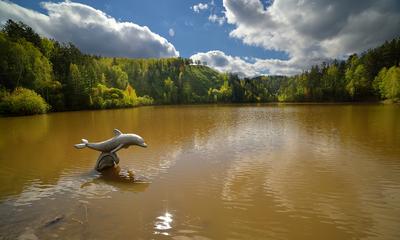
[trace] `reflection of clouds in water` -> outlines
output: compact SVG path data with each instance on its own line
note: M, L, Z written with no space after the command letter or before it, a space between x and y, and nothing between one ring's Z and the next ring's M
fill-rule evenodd
M154 178L160 174L165 173L167 172L169 168L176 164L176 161L178 158L182 153L182 148L177 146L172 147L174 148L171 147L171 151L167 152L161 156L159 156L158 161L156 161L151 163L147 163L144 165L135 167L135 171L136 171L146 175L149 178Z
M270 165L285 165L288 160L299 158L299 153L303 152L304 142L313 144L312 149L319 154L323 154L329 156L338 146L339 142L335 135L331 135L327 136L324 132L314 131L310 134L312 138L301 138L304 131L303 126L290 119L286 114L295 114L296 112L289 108L274 108L272 109L262 108L251 116L245 114L224 140L224 144L233 150L231 162L227 169L227 173L224 182L222 197L225 200L238 200L239 197L234 195L240 194L241 199L250 198L251 192L254 190L252 186L254 182L257 182L256 177L265 176L269 174L270 170ZM289 175L301 178L295 170L290 172L284 168L277 171L270 171L278 175ZM239 185L247 187L240 187L241 192L236 191ZM278 159L276 153L284 154ZM316 141L315 137L321 137Z
M268 114L269 109L260 109L253 116L246 113L239 113L240 117L237 121L229 122L232 125L221 128L217 128L206 137L202 138L197 135L194 136L194 149L199 152L206 154L211 158L217 161L226 160L220 164L227 164L226 173L222 182L221 197L225 204L232 207L245 209L252 204L252 197L257 194L260 188L258 184L254 184L256 175L265 176L266 161L271 151L281 150L286 147L287 132L283 130L286 123L277 120ZM217 181L221 178L221 172L218 172Z
M252 152L267 151L283 147L286 133L283 121L277 121L268 114L269 109L261 109L258 113L258 117L248 115L247 112L243 113L239 112L240 117L235 121L227 122L225 126L216 129L206 136L200 136L197 134L194 135L194 148L199 151L205 152L211 155L222 152L225 154L231 154L236 158L247 155ZM267 120L260 121L264 116Z
M258 177L265 174L264 170L265 168L265 162L257 160L257 158L253 158L250 156L234 162L228 169L226 175L224 179L221 194L221 198L224 202L226 206L233 208L246 209L246 208L254 205L255 195L259 194L260 186L253 182L260 180L256 177Z

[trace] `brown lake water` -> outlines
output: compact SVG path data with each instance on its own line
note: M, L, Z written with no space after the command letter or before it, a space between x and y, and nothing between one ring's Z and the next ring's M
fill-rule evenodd
M118 110L71 112L25 117L0 118L0 239L393 239L400 239L400 105L308 105L238 105L160 106ZM93 142L111 138L113 128L139 134L147 141L148 148L133 147L119 151L120 167L100 174L93 169L99 153L90 149L77 150L72 146L83 138Z

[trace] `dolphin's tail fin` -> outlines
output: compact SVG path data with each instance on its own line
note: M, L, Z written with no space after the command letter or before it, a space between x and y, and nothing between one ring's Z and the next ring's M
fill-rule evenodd
M83 142L79 144L75 144L74 147L78 149L81 149L86 147L88 142L88 140L84 139L80 140Z

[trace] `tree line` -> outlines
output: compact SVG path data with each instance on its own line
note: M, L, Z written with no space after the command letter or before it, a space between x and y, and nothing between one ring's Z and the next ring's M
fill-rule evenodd
M397 102L400 97L400 38L395 39L360 55L353 54L345 61L338 60L311 67L311 69L295 76L263 76L241 79L236 74L220 73L198 62L182 58L146 59L111 58L84 54L70 42L66 44L40 36L24 23L8 20L0 31L0 114L31 114L57 111L132 107L141 105L233 102L272 102L325 101L360 101L389 99Z

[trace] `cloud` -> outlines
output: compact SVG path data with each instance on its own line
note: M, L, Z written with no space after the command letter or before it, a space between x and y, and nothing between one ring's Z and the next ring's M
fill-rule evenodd
M217 23L220 25L223 25L225 23L226 19L224 16L219 17L215 14L211 14L208 18L208 20L212 22Z
M298 73L298 69L305 69L308 65L305 63L300 61L296 61L292 59L288 60L270 59L264 59L247 57L241 58L236 56L232 56L228 55L221 51L217 50L212 51L196 53L189 58L195 61L200 61L201 63L213 68L220 72L226 72L238 74L237 75L242 78L245 77L253 77L263 75L293 75Z
M220 26L224 24L226 20L225 16L219 16L214 13L216 6L214 0L210 0L212 1L208 4L209 3L200 3L191 7L191 10L192 8L194 12L199 13L200 11L209 9L210 14L208 18L209 21L214 23L218 23Z
M25 8L10 2L0 1L0 22L4 23L8 19L12 19L18 21L22 21L30 26L41 35L64 42L72 42L85 53L96 54L107 56L115 56L128 57L147 58L172 57L179 56L179 53L171 43L145 26L140 26L131 22L121 22L101 11L87 5L68 1L56 3L50 2L42 2L41 5L48 13L44 14Z
M168 32L169 36L174 37L175 36L175 32L174 29L170 28Z
M203 53L203 52L192 55L190 58L195 61L199 61L204 64L213 68L221 72L226 72L238 74L241 77L252 77L267 74L265 71L265 65L258 62L261 60L248 58L244 59L238 57L227 55L223 52L218 50L210 51ZM249 62L253 60L253 63Z
M333 58L342 58L352 53L359 53L400 35L400 2L396 0L385 0L379 1L371 0L357 1L339 0L335 1L327 0L276 0L271 2L265 7L260 0L223 0L227 22L236 26L230 33L231 38L241 39L247 45L257 46L270 50L276 50L286 52L289 56L289 60L285 61L277 60L258 60L257 63L274 67L269 72L300 72L314 64Z
M199 61L221 72L226 72L235 73L242 77L255 75L255 71L253 67L242 59L238 57L234 57L227 55L221 51L216 50L203 53L198 53L192 56L191 55L191 59L195 61Z
M200 3L198 4L197 4L191 7L191 10L192 8L194 12L198 13L202 10L205 10L209 8L207 7L209 7L207 3Z

